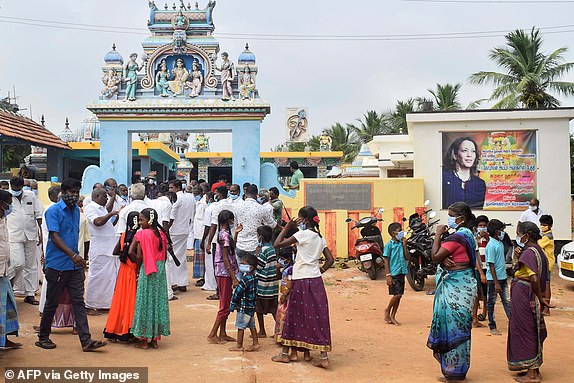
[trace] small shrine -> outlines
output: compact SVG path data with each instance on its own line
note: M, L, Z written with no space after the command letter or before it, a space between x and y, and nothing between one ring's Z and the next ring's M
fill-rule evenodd
M111 50L104 55L102 70L102 86L97 100L86 107L97 116L100 123L100 165L87 168L84 174L84 184L91 184L92 180L114 177L120 182L129 182L132 174L132 162L128 148L131 143L133 133L152 135L160 133L169 134L170 145L183 161L183 156L190 148L190 137L196 137L191 149L199 151L209 151L209 147L197 146L197 137L206 138L209 133L232 132L232 156L238 159L233 165L233 181L239 183L247 182L260 183L260 123L270 111L270 105L261 99L257 85L258 68L255 55L247 43L236 61L220 48L220 43L212 36L215 29L214 17L215 1L210 0L202 9L198 3L193 6L184 4L159 6L153 1L149 2L149 19L147 25L151 35L142 41L142 51L121 49L113 43Z

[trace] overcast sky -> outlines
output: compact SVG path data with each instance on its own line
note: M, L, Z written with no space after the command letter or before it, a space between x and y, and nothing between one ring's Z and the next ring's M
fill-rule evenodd
M221 50L229 52L234 62L247 41L256 56L259 69L258 86L261 96L271 104L272 112L263 123L261 149L266 150L284 141L285 108L292 106L308 106L311 134L317 134L335 122L352 122L368 110L387 111L400 99L428 95L427 90L437 83L462 83L461 98L463 104L489 96L491 88L468 85L468 74L481 70L496 70L488 58L489 49L504 43L504 33L491 33L495 37L464 39L425 39L393 41L274 41L245 38L230 39L231 34L248 33L263 35L292 34L317 35L412 35L465 32L505 31L517 28L544 27L571 25L574 3L556 3L542 1L505 4L499 2L368 0L345 1L335 0L247 0L243 1L217 0L214 17ZM0 34L2 38L0 61L0 94L5 97L14 85L22 108L31 106L34 120L45 114L48 128L55 132L62 131L66 116L75 129L88 114L85 106L100 95L103 58L114 42L126 60L132 51L142 52L141 44L146 32L112 33L52 28L8 22L10 17L145 29L149 15L148 0L0 0ZM546 30L559 33L544 33L546 51L571 44L574 28ZM212 141L212 150L230 150L229 137L218 137ZM574 61L574 50L566 54L567 60ZM206 6L207 0L199 0L200 8ZM565 79L573 82L574 72ZM164 0L155 2L162 9ZM571 105L571 99L562 104Z

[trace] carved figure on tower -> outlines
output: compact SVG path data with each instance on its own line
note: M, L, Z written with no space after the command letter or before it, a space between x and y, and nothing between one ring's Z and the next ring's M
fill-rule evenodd
M323 131L321 135L319 140L320 142L320 151L322 152L331 151L332 139L326 131Z
M169 85L170 89L174 94L174 96L183 94L184 87L189 77L189 72L185 66L183 59L179 58L175 61L175 65L172 71L172 81L169 81Z
M234 65L229 59L228 52L222 52L222 59L223 61L221 67L217 68L221 73L221 82L223 87L223 91L222 100L227 101L233 99L233 95L232 82L234 78Z
M170 74L166 63L163 59L160 65L160 70L157 72L155 80L156 80L156 88L159 93L162 97L169 97L169 80Z
M209 152L209 137L204 134L205 133L199 133L201 134L196 134L196 136L193 144L193 148L198 152Z
M239 92L243 100L252 99L255 88L255 83L254 79L251 74L249 66L245 66L242 74L239 80Z
M188 81L186 85L191 91L189 97L193 98L198 96L201 92L203 84L204 79L202 74L199 68L199 64L195 60L192 65L192 71L190 75L190 81Z
M126 64L124 68L125 72L124 82L126 83L126 94L125 99L129 101L136 101L136 95L135 97L137 87L138 77L137 72L143 68L145 61L140 65L136 62L138 56L137 53L132 53L130 56L130 59Z
M121 79L117 74L116 70L111 67L103 77L102 82L104 83L105 87L101 92L104 97L109 98L113 97L114 95L118 93L119 87L120 82L121 84Z
M187 21L187 17L183 15L182 11L180 10L177 16L175 17L174 22L174 28L177 29L186 29L188 20Z

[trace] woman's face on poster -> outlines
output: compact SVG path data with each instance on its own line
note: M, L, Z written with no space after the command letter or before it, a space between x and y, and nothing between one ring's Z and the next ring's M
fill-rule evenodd
M473 142L468 140L464 140L460 145L456 153L456 160L457 164L461 167L467 168L471 168L475 163L477 155L475 146Z

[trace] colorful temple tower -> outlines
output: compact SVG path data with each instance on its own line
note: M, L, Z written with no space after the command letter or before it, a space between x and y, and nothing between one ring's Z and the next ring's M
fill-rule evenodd
M225 52L220 52L220 44L212 35L215 29L213 18L215 1L209 1L204 9L200 9L197 3L192 7L181 2L179 7L166 5L161 9L151 0L148 27L151 35L142 42L143 54L131 53L128 59L124 59L115 46L104 56L103 75L102 79L103 85L99 99L87 106L100 120L100 167L92 166L85 169L83 180L86 187L105 178L114 177L121 183L129 183L132 174L131 139L133 133L169 133L178 140L190 133L201 133L232 132L233 181L240 184L247 182L260 184L260 125L265 116L270 113L270 105L259 97L256 79L258 72L255 56L247 45L235 64Z

